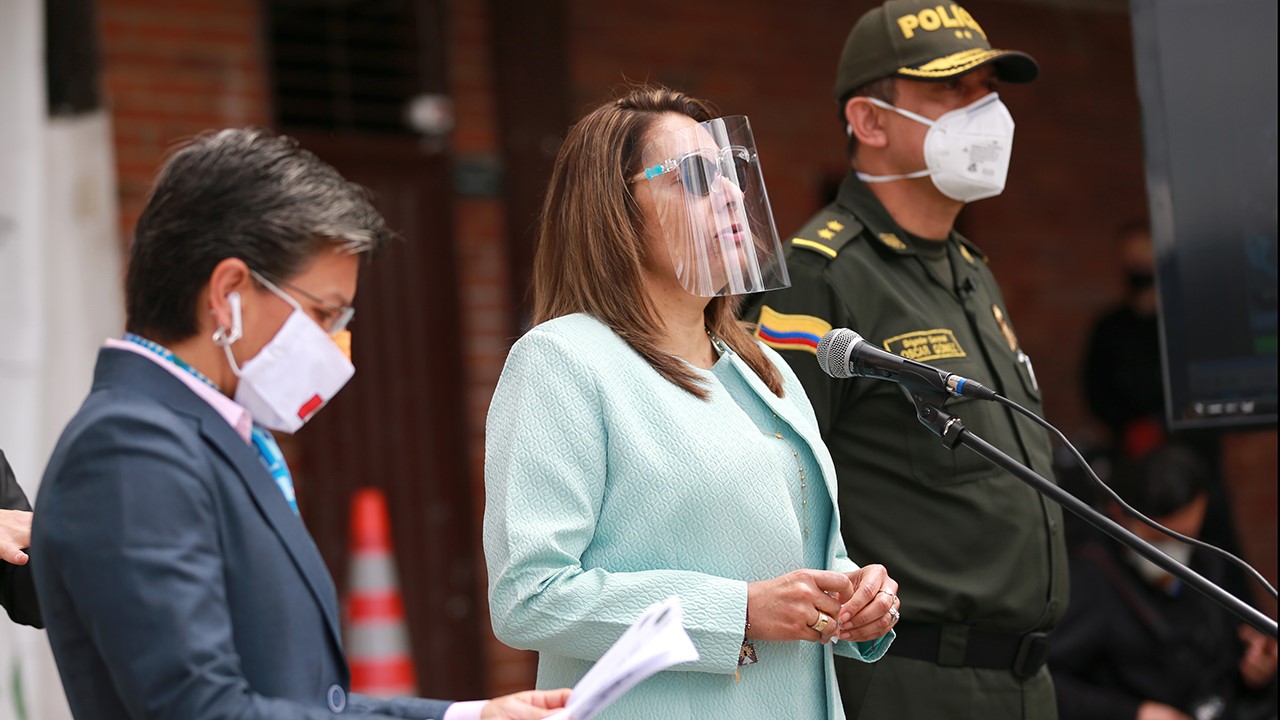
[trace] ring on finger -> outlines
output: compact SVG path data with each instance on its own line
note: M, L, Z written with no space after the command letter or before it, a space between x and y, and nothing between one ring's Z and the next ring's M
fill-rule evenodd
M877 592L889 595L891 604L895 598L897 598L896 594L887 590L882 588Z
M819 612L819 615L816 621L808 626L819 633L822 633L830 622L831 620L830 616L822 612Z
M892 617L894 625L898 622L900 618L900 614L899 610L893 607L889 607L888 614Z

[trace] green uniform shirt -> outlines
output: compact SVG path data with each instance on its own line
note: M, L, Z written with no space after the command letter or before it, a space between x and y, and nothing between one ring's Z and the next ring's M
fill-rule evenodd
M787 358L807 390L837 468L842 531L851 558L860 564L882 563L900 586L902 620L972 626L1014 634L1049 628L1063 615L1068 596L1067 565L1060 509L1024 483L963 447L950 450L916 418L914 407L896 383L872 379L834 379L821 372L814 355L817 339L830 328L852 328L872 344L975 380L1041 415L1041 395L1030 361L1019 346L1003 298L981 252L954 231L945 243L950 262L925 262L870 190L850 173L834 203L817 214L792 240L787 255L792 287L751 297L743 318L760 324L756 335ZM1050 442L1044 429L992 402L953 398L946 406L967 428L1047 478L1052 478Z

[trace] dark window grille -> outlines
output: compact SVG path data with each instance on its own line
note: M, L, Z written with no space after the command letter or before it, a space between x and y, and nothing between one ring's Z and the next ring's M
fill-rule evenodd
M102 106L102 92L100 72L100 52L96 0L45 0L45 40L48 111L51 116L67 116L95 110Z
M405 114L413 96L443 89L442 50L422 38L439 37L440 3L434 0L267 0L265 4L269 36L268 45L277 127L286 130L352 131L365 133L411 135Z

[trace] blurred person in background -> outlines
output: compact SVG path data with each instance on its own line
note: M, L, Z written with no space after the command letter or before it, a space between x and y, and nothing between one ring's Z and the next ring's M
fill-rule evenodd
M30 559L25 551L30 544L31 507L2 451L0 451L0 602L14 622L39 628L43 627L31 574Z
M458 703L410 698L382 700L347 692L350 674L340 642L337 595L325 565L298 513L291 474L270 430L291 433L301 428L353 375L347 334L360 264L393 236L364 193L294 141L258 130L225 130L200 137L178 150L163 167L137 225L126 280L126 335L100 349L91 393L63 432L46 469L32 532L33 569L51 644L72 712L77 718L290 719L333 717L528 720L545 717L567 700L568 691L522 693L488 702Z
M1124 283L1123 301L1100 315L1093 324L1083 366L1084 387L1089 408L1107 427L1116 460L1141 457L1163 441L1165 434L1164 404L1153 247L1149 228L1143 220L1123 225L1117 232L1116 244Z
M666 88L640 87L588 114L571 129L558 154L545 201L533 274L535 326L512 347L490 407L486 431L484 538L494 630L503 643L539 652L538 686L574 684L649 605L677 595L699 660L653 676L600 716L607 720L714 717L804 720L843 718L832 666L833 652L863 663L878 659L890 643L900 607L896 583L879 564L860 568L846 557L835 509L835 473L803 389L779 355L756 342L735 320L736 296L783 285L788 282L749 125L742 116L716 118L705 103ZM855 524L879 511L867 505L843 520Z
M1260 720L1276 718L1277 641L1246 625L1205 595L1189 588L1154 563L1112 540L1099 536L1073 553L1071 605L1055 632L1049 661L1057 689L1060 717L1064 720ZM1189 448L1163 443L1141 459L1124 462L1113 473L1113 489L1136 509L1162 525L1190 537L1199 537L1205 515L1210 471L1200 456ZM1219 585L1229 563L1216 554L1178 542L1121 513L1113 503L1112 518L1160 550Z
M819 339L833 328L852 328L873 346L971 378L1041 415L1041 389L985 254L955 230L955 220L965 205L1003 192L1012 148L1014 120L997 92L1001 84L1035 80L1039 67L1027 54L993 48L980 24L962 6L921 0L891 0L863 15L851 30L838 62L834 94L850 167L835 200L792 236L788 259L793 285L749 299L743 318L757 323L756 336L786 358L808 393L839 473L842 528L849 554L856 562L883 562L902 585L903 617L886 657L873 665L835 660L849 717L921 720L961 717L1043 719L1056 715L1051 677L1044 665L1050 631L1067 606L1067 564L1061 509L1018 479L966 449L948 450L920 421L900 385L870 378L833 379L814 360ZM1053 477L1051 445L1045 429L997 404L958 399L947 405L968 429L1048 479Z
M1141 458L1170 439L1199 455L1208 471L1207 505L1200 538L1237 556L1242 553L1232 516L1230 500L1220 469L1221 441L1219 430L1186 430L1170 434L1166 414L1154 252L1150 227L1144 219L1122 224L1116 231L1116 249L1124 288L1122 301L1097 316L1090 334L1083 363L1083 385L1090 410L1108 427L1107 461L1099 470L1105 480L1106 468ZM1249 601L1252 590L1236 567L1228 567L1224 579L1225 587L1232 593ZM1087 538L1095 531L1073 520L1070 526L1076 536ZM1106 501L1090 484L1080 485L1094 501Z

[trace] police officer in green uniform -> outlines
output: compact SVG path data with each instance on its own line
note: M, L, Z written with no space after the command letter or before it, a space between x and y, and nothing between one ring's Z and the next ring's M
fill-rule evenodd
M1045 665L1050 630L1064 612L1069 590L1060 509L1019 480L966 449L949 450L916 418L915 409L897 384L873 379L834 380L823 373L813 357L820 337L834 327L850 328L889 351L972 378L1040 414L1040 387L984 253L952 228L965 203L998 194L1003 189L1014 123L995 91L997 82L1030 82L1039 72L1034 60L1022 53L992 49L980 25L960 5L891 0L863 16L851 31L840 59L834 93L849 137L850 172L832 203L793 236L787 252L792 287L760 295L743 313L763 342L780 351L803 381L838 469L842 530L850 555L857 563L883 563L900 581L901 619L889 654L875 664L835 661L845 708L850 718L1055 718L1053 685ZM995 403L957 398L946 405L972 431L1046 477L1052 477L1050 442L1044 430Z

